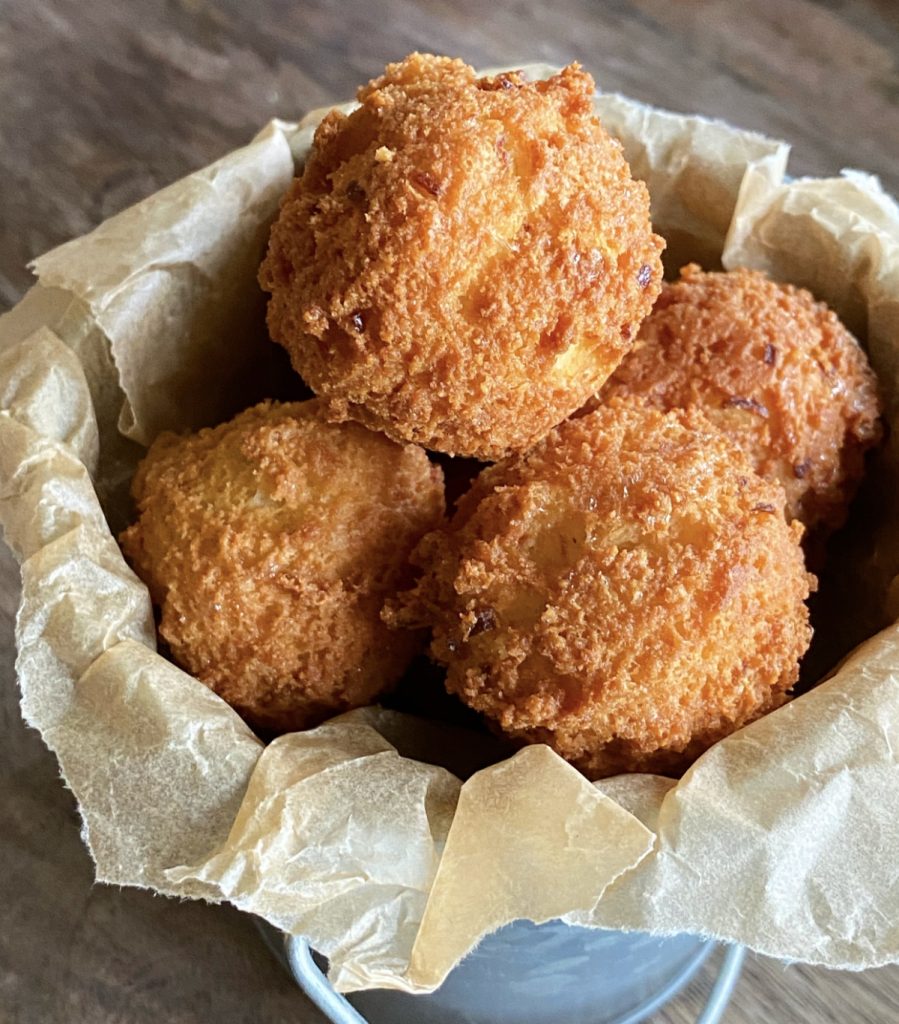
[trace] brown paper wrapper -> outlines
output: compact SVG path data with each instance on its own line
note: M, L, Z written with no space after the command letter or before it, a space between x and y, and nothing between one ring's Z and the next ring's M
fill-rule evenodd
M113 535L128 514L122 491L144 446L163 428L187 428L221 420L250 399L247 382L272 353L265 343L255 272L277 203L307 150L318 114L299 125L273 122L251 143L36 261L37 285L0 324L0 519L22 563L23 597L16 630L23 713L54 751L79 802L98 880L233 903L309 940L331 958L331 977L342 991L376 986L431 991L481 936L519 917L668 934L687 930L741 943L774 956L856 970L899 960L899 766L899 627L890 626L856 650L832 677L782 709L714 746L679 782L636 774L591 784L544 746L529 748L462 781L444 768L439 746L467 741L396 712L368 708L264 746L218 697L156 653L152 612L146 590L123 561ZM693 258L709 266L752 266L809 288L833 305L864 342L880 378L891 424L899 408L899 212L873 179L854 172L835 179L788 181L786 145L706 119L678 116L601 93L597 110L651 190L655 227L667 238L670 269ZM872 470L864 520L850 536L838 621L852 624L845 635L870 635L899 613L898 470L894 431Z

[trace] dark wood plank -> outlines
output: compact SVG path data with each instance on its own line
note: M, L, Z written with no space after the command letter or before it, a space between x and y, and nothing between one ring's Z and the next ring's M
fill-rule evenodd
M553 5L524 0L486 6L483 1L329 0L168 0L116 4L110 0L2 0L0 29L0 308L13 304L28 285L27 260L249 138L270 116L294 117L331 99L347 97L386 62L415 48L457 54L476 64L581 60L604 86L660 105L717 116L794 142L793 172L827 174L849 164L879 173L890 190L899 191L895 160L899 126L899 6L892 0L609 0L558 0ZM234 911L93 886L72 797L60 783L54 759L19 719L13 679L12 626L19 578L9 554L0 547L0 821L0 1020L26 1024L245 1021L319 1020L265 949L251 921ZM755 1021L879 1024L899 1018L899 968L849 975L751 960L727 1019L732 1024ZM656 1024L684 1024L695 1019L711 981L708 968Z

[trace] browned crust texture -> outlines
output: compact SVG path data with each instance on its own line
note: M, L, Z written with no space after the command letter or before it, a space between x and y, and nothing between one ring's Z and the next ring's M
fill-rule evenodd
M385 613L390 621L431 625L433 657L448 666L448 688L510 735L528 742L545 742L593 778L622 771L675 771L728 733L785 702L811 635L805 599L816 581L805 570L800 544L801 526L785 522L783 489L756 476L742 452L697 411L662 413L636 402L614 401L590 415L564 424L531 452L486 469L460 505L450 526L426 537L414 557L426 570L418 586Z
M662 409L697 406L745 449L759 474L781 483L787 493L787 516L801 520L819 540L842 524L864 470L864 453L881 438L876 378L861 347L836 316L806 290L774 282L759 272L742 269L726 273L704 273L693 263L682 270L680 281L665 285L653 311L640 330L638 345L613 375L600 397L636 395Z
M360 107L348 116L333 111L321 122L308 163L284 200L259 280L269 293L268 322L272 337L288 349L294 366L316 393L327 398L331 417L356 419L393 437L445 452L492 460L532 445L597 391L628 350L661 285L661 240L651 231L647 187L632 179L619 143L608 136L593 113L591 77L574 64L549 80L529 84L517 72L480 80L463 62L414 53L359 91Z
M189 437L162 434L141 463L132 486L140 518L120 537L123 549L161 611L159 629L175 660L234 706L253 726L281 732L306 727L337 711L368 704L398 679L423 641L421 634L388 631L379 618L384 600L412 581L407 557L422 535L439 524L444 511L442 474L419 447L395 443L356 424L333 425L324 421L318 400L281 405L266 402L242 413L230 422Z

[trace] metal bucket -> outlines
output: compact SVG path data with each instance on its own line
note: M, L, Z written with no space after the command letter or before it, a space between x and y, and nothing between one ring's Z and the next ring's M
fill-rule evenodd
M374 990L341 996L329 984L304 938L287 937L284 941L286 963L310 1000L335 1024L591 1024L637 1024L668 1003L688 982L717 947L710 941L687 935L661 939L638 933L627 933L572 927L557 921L539 925L520 920L485 938L433 994L419 996L388 990ZM740 947L728 947L699 1024L715 1024L720 1020L740 973L744 950Z

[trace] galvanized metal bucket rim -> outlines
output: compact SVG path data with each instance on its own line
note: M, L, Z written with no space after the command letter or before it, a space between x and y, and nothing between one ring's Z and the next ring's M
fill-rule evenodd
M331 1024L369 1024L366 1020L345 997L334 989L314 959L312 947L304 937L283 935L279 944L260 920L260 929L274 952L290 971L299 986L310 1000L325 1016ZM741 973L746 951L745 947L728 944L703 1010L697 1020L697 1024L719 1024L728 1005ZM658 992L612 1024L638 1024L665 1006L685 988L707 961L716 946L710 941L704 949Z

